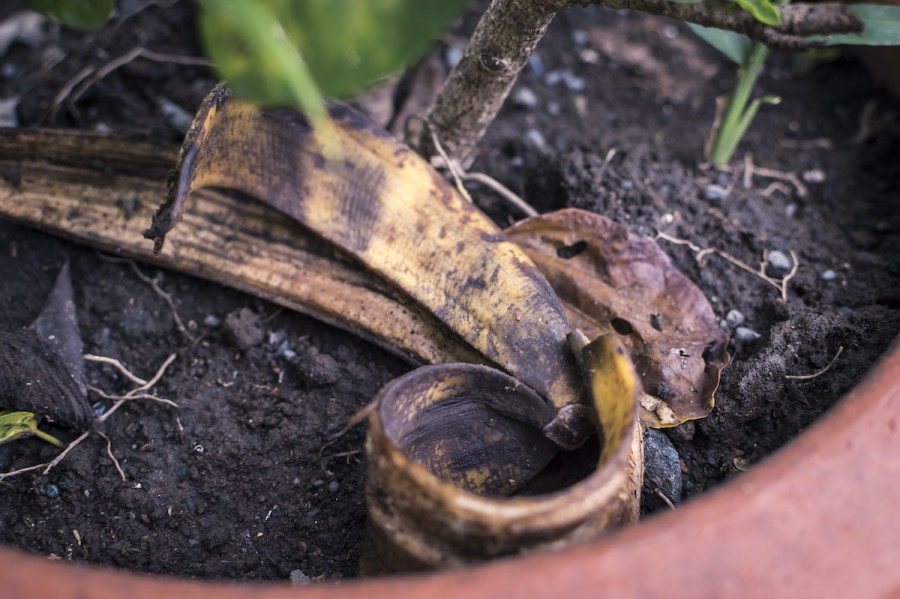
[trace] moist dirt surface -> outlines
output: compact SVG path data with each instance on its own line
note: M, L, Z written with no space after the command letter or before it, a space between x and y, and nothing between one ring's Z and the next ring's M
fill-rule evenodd
M652 436L644 510L666 509L660 494L677 504L737 476L810 426L867 372L900 329L900 122L897 102L879 89L852 55L773 55L755 91L782 97L781 105L762 107L728 171L703 165L703 148L718 96L728 92L735 67L677 22L599 9L572 9L557 18L484 141L472 169L496 177L540 211L577 207L599 212L648 237L661 232L702 249L716 249L777 281L788 277L784 300L780 289L715 252L698 261L693 246L660 238L659 244L703 290L730 333L732 362L723 374L711 416ZM364 424L345 430L349 418L368 403L384 384L412 367L347 333L264 301L199 279L141 264L138 269L169 295L190 337L180 331L166 302L128 263L112 261L95 251L0 219L0 329L15 330L35 319L63 263L70 263L78 322L85 353L115 358L140 377L150 379L171 353L177 355L151 391L178 404L177 408L141 398L127 403L105 421L91 434L45 475L39 469L0 480L0 542L49 557L187 577L265 580L341 579L355 576L364 532ZM101 31L84 33L45 23L0 50L0 100L13 103L17 126L104 130L162 143L178 143L198 103L216 80L206 67L176 62L166 55L200 57L190 2L121 2L115 18ZM34 437L0 445L0 473L52 460L60 450ZM87 384L109 395L121 395L135 386L110 364L86 362ZM504 227L521 217L486 188L472 187L474 200ZM427 96L433 75L405 80L393 97L382 93L381 109ZM436 52L432 72L450 61L477 17L475 9ZM82 88L84 68L102 69L137 47L157 53L131 59ZM68 443L79 433L47 422L41 427ZM99 414L114 403L93 390L88 398ZM0 24L22 7L5 2Z

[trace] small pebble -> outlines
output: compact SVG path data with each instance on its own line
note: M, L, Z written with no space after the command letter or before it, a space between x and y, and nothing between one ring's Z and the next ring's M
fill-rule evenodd
M735 338L740 341L745 342L751 342L757 340L762 336L760 334L749 328L740 326L735 329Z
M716 184L713 184L706 187L705 192L705 198L710 201L721 201L727 197L727 193L726 189Z
M532 69L535 74L539 77L543 75L545 69L541 60L537 52L533 52L529 60L529 65Z
M586 83L584 79L573 74L571 70L565 69L560 69L548 72L544 79L545 83L550 86L554 86L562 82L570 91L581 91L586 87Z
M837 276L834 270L829 269L822 272L820 276L822 280L829 281L834 280Z
M220 326L222 321L214 315L209 315L204 318L204 325L208 326L212 328L216 328Z
M247 308L241 308L230 313L226 316L225 325L236 344L242 351L246 351L262 342L265 335L259 315Z
M575 75L569 71L565 71L563 81L566 87L571 91L581 91L585 89L586 85L586 81L582 78Z
M789 270L793 265L791 258L783 252L776 250L769 252L767 258L768 262L772 267L783 270Z
M581 61L587 64L595 64L599 63L600 59L600 54L595 50L591 48L583 48L579 53L579 57Z
M744 315L740 311L732 309L728 312L726 316L726 320L730 328L735 328L744 323L745 319Z
M445 61L448 67L451 68L455 67L460 61L463 55L464 51L462 47L451 46L446 49L445 54Z
M193 121L193 115L182 107L168 100L165 100L160 103L160 110L166 123L172 127L185 133L190 127Z
M338 482L337 481L333 481L329 483L328 490L333 493L338 491L340 487Z
M268 337L268 343L273 345L277 344L281 344L287 337L287 333L283 330L279 330L274 332L269 332Z
M17 107L19 103L19 97L12 97L8 98L0 99L0 127L9 128L18 127Z
M665 501L656 494L657 489L663 494L674 504L679 503L682 493L682 476L679 457L676 449L666 435L659 430L650 428L644 435L644 487L643 491L647 505L656 509L666 507Z
M49 498L55 498L59 496L59 488L54 484L50 484L48 485L43 485L39 486L37 490L40 494L45 496Z
M547 150L546 142L542 134L538 130L534 129L530 129L526 132L525 137L528 141L532 143L538 151L543 152Z
M561 108L558 102L550 102L547 103L546 109L549 114L553 116L559 116L561 112Z
M812 169L804 172L801 174L803 180L808 183L823 183L826 179L826 174L823 170L819 169Z
M670 40L674 39L678 37L678 29L673 25L668 25L663 28L663 33L664 37Z
M519 87L512 95L511 100L514 105L527 108L534 108L538 103L538 99L535 93L529 87Z
M587 43L589 38L588 34L585 30L581 29L576 29L571 32L572 41L577 45L583 45Z
M293 586L300 586L309 584L311 582L311 578L299 569L296 569L290 572L290 581Z
M290 349L288 340L283 340L279 346L274 356L276 358L282 357L289 361L293 359L297 355L294 351Z
M633 189L633 185L632 181L628 180L623 180L621 183L621 188L624 190L631 190Z
M788 203L785 208L785 215L789 218L793 218L797 211L797 205L794 203Z

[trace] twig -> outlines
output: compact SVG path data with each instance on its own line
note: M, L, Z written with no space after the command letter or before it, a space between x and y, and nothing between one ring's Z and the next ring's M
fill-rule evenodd
M0 473L0 482L6 478L10 477L30 471L39 469L48 466L48 463L44 463L35 465L8 472Z
M782 183L776 181L771 183L762 193L763 197L768 197L772 195L775 191L779 191L783 194L787 196L790 190L787 186Z
M810 380L820 376L828 371L836 361L843 351L845 347L841 346L828 364L822 369L815 373L808 375L785 375L784 378L792 380Z
M112 461L116 469L120 475L123 481L127 481L125 475L118 461L115 457L111 450L111 441L109 437L102 432L96 431L98 435L102 437L106 440L107 444L107 454Z
M764 253L764 258L758 270L724 252L714 248L701 248L689 240L677 238L662 232L658 232L657 237L679 245L685 245L695 252L697 261L702 266L704 258L710 254L717 254L739 268L748 272L767 282L779 290L783 301L787 301L787 283L797 274L799 267L799 261L795 251L790 249L793 266L790 272L780 279L771 277L765 273L765 268L767 252Z
M85 360L110 364L114 366L131 381L138 385L143 385L147 384L147 381L138 377L129 371L119 360L103 356L98 356L90 354L85 354L84 357Z

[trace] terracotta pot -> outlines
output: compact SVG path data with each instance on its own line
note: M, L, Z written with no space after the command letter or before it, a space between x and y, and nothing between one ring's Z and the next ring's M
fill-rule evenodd
M166 599L214 596L218 599L248 599L364 597L368 599L422 597L439 598L562 597L568 599L605 597L844 597L900 597L900 336L877 365L831 412L792 443L738 479L680 508L595 543L552 554L537 554L478 567L425 575L306 586L209 583L147 576L46 560L11 548L0 549L3 578L0 588L4 597L27 599Z

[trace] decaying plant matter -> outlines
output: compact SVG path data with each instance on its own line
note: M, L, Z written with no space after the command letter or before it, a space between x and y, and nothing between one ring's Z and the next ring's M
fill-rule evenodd
M429 545L435 558L411 567L401 559L378 567L399 568L443 565L584 540L635 517L640 483L639 379L667 409L654 405L642 419L658 426L706 414L724 361L724 340L701 293L673 270L652 241L632 238L606 220L571 210L527 221L505 233L453 190L423 159L346 107L333 110L339 151L325 154L301 115L287 110L267 111L233 100L219 87L205 102L183 147L179 169L151 231L164 264L251 291L357 332L417 363L443 364L385 390L372 424L372 463L400 470L377 470L369 493L384 514L373 535L401 550L407 542L391 536L409 514L401 498L422 493L440 504L417 542ZM148 259L151 248L136 235L165 190L161 174L174 156L167 148L122 146L108 136L13 132L0 137L0 165L20 175L0 180L3 214L84 241ZM568 479L544 466L567 456L587 455L587 466ZM430 536L446 522L457 523L455 541ZM665 331L679 331L679 322L694 332L674 335L666 346ZM389 496L379 481L388 481L402 497ZM470 552L477 531L484 546L481 552ZM583 327L595 341L589 343L571 326ZM41 150L52 139L56 154L48 157ZM464 422L466 435L449 423ZM99 159L106 169L86 168ZM468 519L473 508L482 521ZM599 444L586 440L596 431ZM637 374L627 354L636 358ZM401 424L416 425L398 433Z
M576 331L571 338L597 411L599 448L591 447L581 457L584 479L562 486L558 466L552 474L532 479L517 497L499 497L513 489L518 469L507 467L529 457L533 447L548 443L528 422L527 406L534 405L533 391L498 370L473 365L449 364L421 368L390 383L379 395L367 438L369 461L367 482L368 542L361 563L362 574L457 566L500 556L545 549L589 540L637 519L642 475L641 429L635 408L639 383L625 349L614 335L601 336L588 345ZM522 445L523 434L528 436L529 445Z

